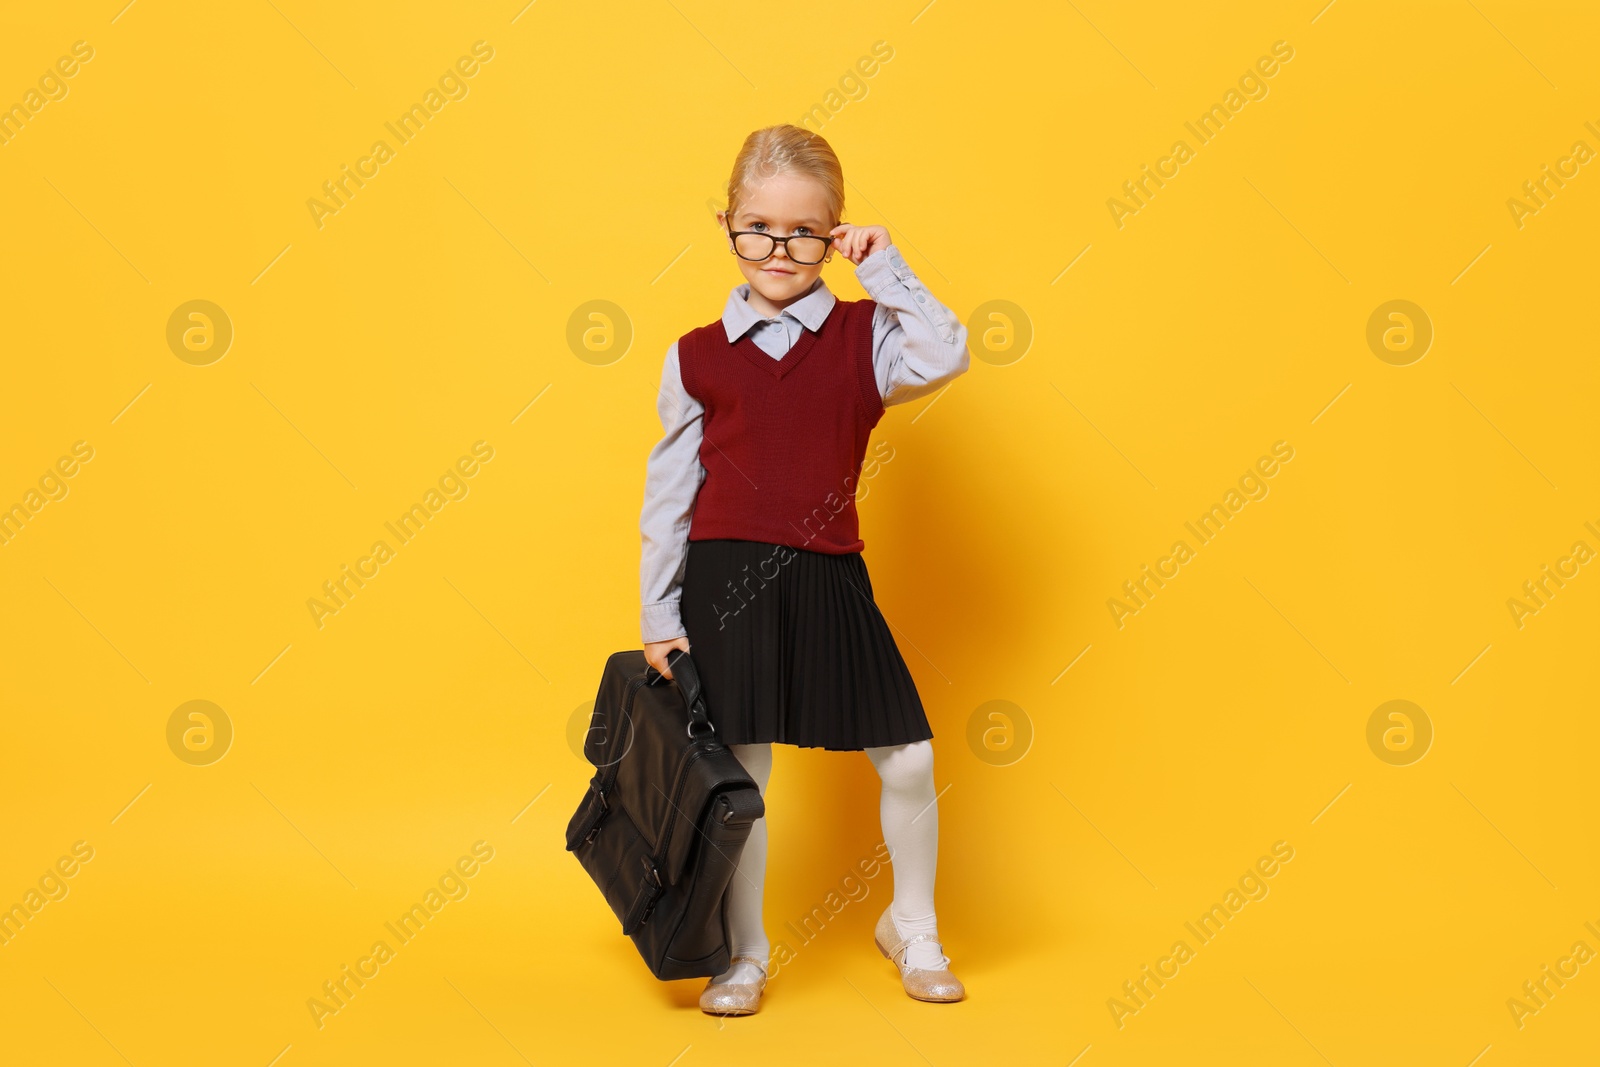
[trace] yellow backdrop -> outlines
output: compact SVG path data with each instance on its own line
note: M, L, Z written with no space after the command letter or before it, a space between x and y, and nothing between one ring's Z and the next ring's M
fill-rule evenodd
M4 743L0 982L6 1062L71 1064L978 1063L1572 1064L1592 1055L1600 1006L1600 873L1593 792L1600 487L1595 471L1595 237L1600 219L1600 98L1592 5L1496 1L1185 4L562 2L349 4L98 2L14 7L0 45L0 182L7 213L0 472ZM886 225L914 269L971 327L972 371L935 397L890 410L874 436L894 447L861 501L866 560L936 729L941 934L970 997L956 1006L912 1002L870 939L893 875L878 869L877 779L864 756L780 748L770 795L769 935L788 950L758 1016L720 1022L695 1008L702 981L655 982L562 841L590 769L573 749L608 654L638 645L638 518L662 357L672 339L718 315L736 273L711 217L741 138L763 124L804 121L829 139L846 165L848 222ZM824 276L843 299L863 295L839 258Z

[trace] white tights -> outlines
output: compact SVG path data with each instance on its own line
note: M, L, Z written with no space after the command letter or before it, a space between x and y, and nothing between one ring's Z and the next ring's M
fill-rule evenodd
M938 820L931 739L912 743L864 749L881 778L880 822L893 867L892 917L902 938L924 932L936 935L934 900ZM762 909L768 845L767 819L763 817L754 822L729 888L726 903L731 952L770 960L770 944L763 926ZM772 743L729 746L765 796L772 767ZM906 956L907 965L935 969L947 964L935 943L924 941L911 945ZM758 972L750 963L739 963L712 979L713 983L755 983Z

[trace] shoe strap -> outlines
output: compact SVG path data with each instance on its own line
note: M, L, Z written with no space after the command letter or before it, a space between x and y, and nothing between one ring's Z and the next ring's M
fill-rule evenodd
M731 967L741 962L748 962L754 964L761 972L763 977L767 977L768 969L767 963L754 955L742 954L731 956L729 966Z
M948 969L949 958L942 953L942 942L931 935L926 933L919 933L899 941L892 948L891 955L898 966L906 967L905 959L909 946L917 942L930 941L941 946L941 959L943 966L931 970ZM925 970L931 968L911 968Z

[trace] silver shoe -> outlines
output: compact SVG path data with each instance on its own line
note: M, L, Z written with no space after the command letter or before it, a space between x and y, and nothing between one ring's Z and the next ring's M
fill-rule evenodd
M709 982L699 999L699 1007L707 1013L723 1015L746 1015L755 1013L758 1009L761 996L767 980L767 965L755 956L741 954L730 957L729 969L742 962L752 963L761 971L756 983L723 983Z
M966 994L963 983L948 970L949 959L941 953L942 967L937 969L910 967L905 964L906 949L912 944L921 941L939 942L931 935L923 933L904 939L899 938L890 910L887 906L876 924L874 935L875 944L883 955L894 963L900 971L905 992L914 999L932 1002L950 1002L962 1000Z

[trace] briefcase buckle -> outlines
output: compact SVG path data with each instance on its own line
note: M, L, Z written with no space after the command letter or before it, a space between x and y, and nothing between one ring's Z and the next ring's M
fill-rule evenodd
M595 822L583 839L585 843L592 843L597 836L606 816L610 811L605 792L595 783L591 782L590 790L598 800L600 808L600 813Z
M639 920L641 924L648 920L665 889L659 869L650 856L641 856L641 861L647 870L649 880L655 887L646 903L644 911Z

